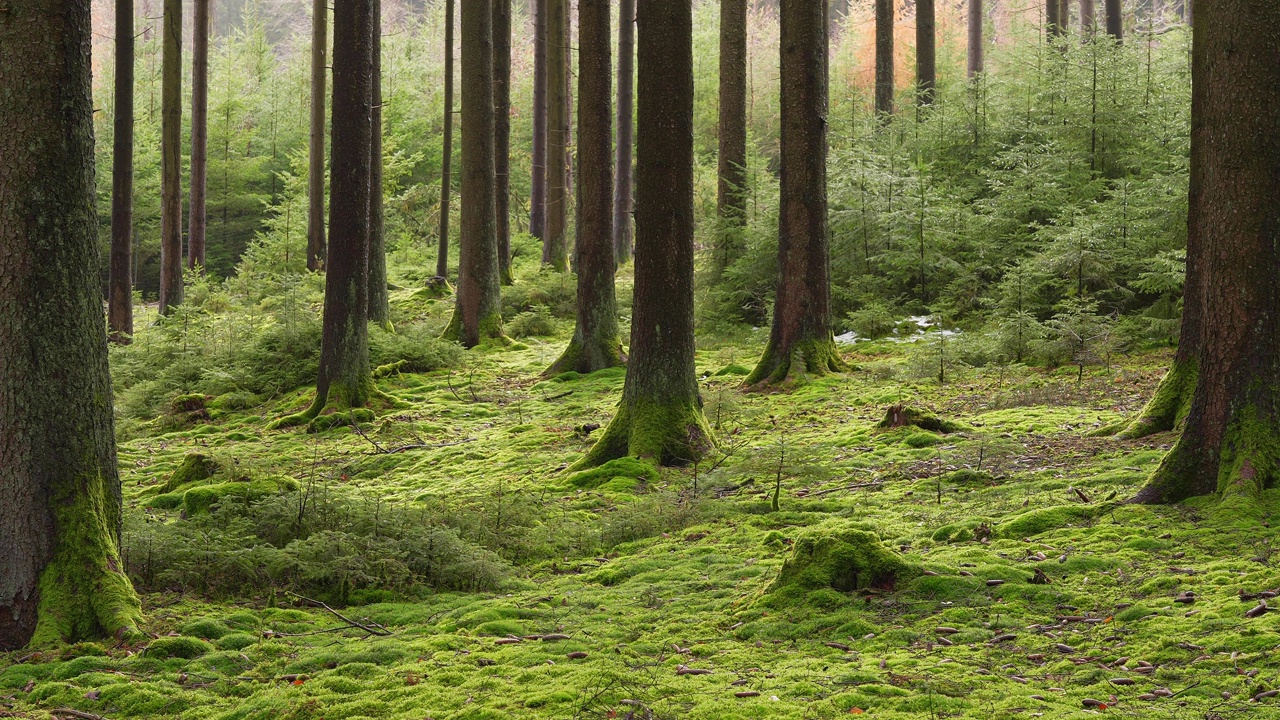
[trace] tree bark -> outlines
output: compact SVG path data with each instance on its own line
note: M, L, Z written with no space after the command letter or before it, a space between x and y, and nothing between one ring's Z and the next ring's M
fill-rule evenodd
M548 18L546 47L548 72L547 113L547 127L546 221L542 260L543 264L561 272L568 269L567 239L568 203L567 177L569 129L567 84L568 80L567 66L568 48L567 20L568 0L547 0Z
M385 237L384 233L385 217L383 179L382 79L381 62L381 0L371 0L373 16L371 40L372 71L371 88L370 209L368 276L368 319L385 327L390 328L389 291L386 264Z
M1046 37L1059 37L1062 33L1062 22L1060 16L1060 0L1045 0L1046 6L1045 19Z
M779 273L770 339L759 363L745 381L746 385L779 384L804 380L805 375L839 371L844 367L835 346L830 317L830 268L827 220L827 184L826 175L827 129L825 120L828 101L827 79L828 45L823 0L782 0L780 16L781 82L779 247L778 252Z
M121 344L131 343L133 331L132 286L134 111L134 0L116 0L115 15L116 20L112 192L112 219L109 282L108 320L111 341Z
M1080 0L1080 12L1081 32L1087 38L1091 37L1095 34L1096 28L1096 9L1094 0Z
M548 87L547 48L549 0L535 0L535 35L534 62L532 168L531 188L530 235L540 240L545 240L547 204L547 177Z
M611 165L612 135L610 4L601 0L586 0L579 7L578 125L579 129L577 215L578 241L575 248L577 275L577 322L573 337L563 354L545 373L553 375L572 370L583 374L625 364L618 325L614 278L616 263L612 235L613 170Z
M894 27L896 18L895 0L875 0L875 113L882 118L894 114Z
M693 190L693 109L692 0L639 0L638 81L635 290L629 367L618 411L596 445L576 466L589 468L627 455L668 464L692 463L715 446L703 414L694 361L693 262L694 217Z
M1123 24L1121 0L1104 0L1106 32L1117 41L1123 41Z
M1061 35L1065 35L1069 33L1071 20L1070 9L1070 0L1059 0L1059 5L1058 14L1060 26L1059 31Z
M719 246L715 258L716 269L722 270L732 263L740 250L742 230L746 215L747 157L746 93L747 89L747 0L721 0L720 49L718 195L718 215L724 226L718 234Z
M454 24L455 12L454 0L445 0L445 54L443 150L442 157L440 218L439 223L439 237L436 276L443 281L448 277L448 254L452 175L454 96Z
M617 262L622 263L628 262L632 256L633 236L632 211L634 120L635 0L619 0L620 11L618 48L617 127L615 170L616 175L614 205L613 235Z
M181 55L182 23L182 0L165 0L163 14L162 87L162 157L161 256L159 303L160 314L167 315L183 302L182 264L183 246L182 240L181 143L182 60Z
M443 336L473 348L485 339L503 340L495 210L495 124L492 2L463 2L461 17L461 67L463 84L467 91L462 98L462 165L460 258L456 308Z
M503 285L512 284L510 240L510 192L511 64L512 60L511 39L512 31L511 0L494 0L493 21L494 44L495 102L495 173L496 177L495 208L500 279Z
M971 80L985 71L983 0L969 0L968 13L968 31L967 68L968 76Z
M0 139L0 309L0 480L0 652L96 638L133 636L141 616L139 601L122 569L118 552L122 506L113 428L113 408L98 273L91 68L91 17L89 0L9 3L0 14Z
M325 117L327 51L328 0L313 0L313 23L311 63L310 134L308 185L309 205L307 266L310 271L324 270L326 251L325 205Z
M936 21L934 0L916 0L916 42L918 103L923 106L931 105L934 101L936 90Z
M207 217L206 210L207 182L208 94L209 69L208 64L209 36L211 28L209 0L194 0L192 57L193 63L191 137L191 167L188 247L188 268L203 274L205 263Z
M1280 22L1280 5L1239 0L1212 0L1196 20L1192 76L1191 180L1188 245L1188 274L1182 340L1174 366L1160 389L1175 407L1188 385L1193 388L1182 435L1135 501L1141 502L1174 502L1191 496L1216 493L1254 497L1280 477L1280 273L1280 137L1280 68L1274 56Z

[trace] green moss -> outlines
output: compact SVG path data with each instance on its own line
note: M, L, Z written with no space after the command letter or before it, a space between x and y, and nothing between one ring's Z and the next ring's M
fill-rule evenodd
M943 438L931 432L917 432L906 435L903 439L903 443L909 447L919 449L933 446L943 443Z
M230 628L220 621L206 618L190 621L181 626L180 630L181 634L207 640L217 640L230 633Z
M204 481L216 474L220 468L218 462L203 453L190 453L185 456L179 466L169 477L161 489L161 493L170 493L185 485Z
M792 554L784 563L779 575L767 589L764 600L768 604L786 605L807 599L812 591L826 589L846 592L868 588L892 589L899 580L905 580L919 572L881 542L875 534L836 523L830 523L808 530L796 539Z
M995 482L995 479L990 473L964 468L944 474L939 478L941 482L962 485L983 485Z
M1066 505L1036 509L1018 515L998 525L995 530L995 537L1009 539L1018 539L1035 535L1095 517L1099 509L1094 507L1079 505Z
M974 539L974 534L973 527L966 523L946 525L939 528L930 536L932 540L942 543L957 543L970 541Z
M656 482L659 478L658 468L649 462L630 457L623 457L608 462L600 466L575 473L567 480L570 486L578 488L597 488L618 478L633 479L651 483Z
M714 436L707 424L699 397L687 402L673 401L662 403L646 400L626 401L625 396L615 416L590 452L570 469L578 471L600 466L612 460L629 457L658 462L663 465L685 465L699 459L715 447Z
M188 637L164 637L152 641L147 647L145 651L146 656L155 659L162 660L175 658L188 659L195 659L213 651L213 646L200 639Z
M884 418L878 423L877 428L887 430L910 426L934 433L949 434L962 431L968 428L962 424L942 419L914 408L896 405L888 409Z
M744 366L737 364L729 364L714 373L715 377L738 376L746 376L750 374L751 370Z
M212 506L227 498L231 498L239 502L253 502L282 491L282 483L275 479L263 479L246 482L231 482L197 487L187 491L182 497L182 507L189 517L199 513L208 512Z
M346 411L339 411L327 414L321 414L309 421L307 428L307 433L318 433L341 427L348 427L360 424L373 422L376 416L373 411L367 408L354 408Z
M237 651L256 644L259 639L255 636L247 633L237 632L232 632L222 636L217 640L216 646L219 650L228 651Z
M1161 432L1172 430L1182 424L1188 414L1198 381L1198 362L1188 361L1174 364L1158 386L1155 393L1136 419L1118 436L1123 439L1137 439Z
M812 338L796 342L789 350L783 350L771 339L756 367L744 381L744 385L749 387L769 385L792 386L802 384L810 377L846 371L847 367L841 357L832 335L829 331L826 338Z

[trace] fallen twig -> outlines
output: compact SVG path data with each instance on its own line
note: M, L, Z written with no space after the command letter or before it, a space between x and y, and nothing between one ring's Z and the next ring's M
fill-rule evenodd
M385 636L390 636L392 633L382 626L372 622L368 625L355 621L343 615L332 608L325 603L299 595L290 591L286 591L287 594L313 606L322 608L353 627L363 630L370 635Z

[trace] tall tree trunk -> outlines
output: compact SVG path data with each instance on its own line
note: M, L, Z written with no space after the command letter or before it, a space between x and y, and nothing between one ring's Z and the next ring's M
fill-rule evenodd
M918 100L920 105L931 105L935 97L936 79L936 21L934 0L916 0L916 43Z
M1059 0L1059 4L1058 15L1060 24L1059 29L1060 34L1065 35L1069 32L1071 19L1070 10L1070 0Z
M746 94L747 90L747 0L721 0L720 49L718 195L718 214L725 226L720 233L715 262L716 268L723 270L734 260L737 253L746 212L747 156Z
M1170 406L1181 408L1187 387L1193 387L1182 435L1135 501L1174 502L1190 496L1216 492L1254 497L1280 477L1280 274L1280 136L1280 66L1275 61L1276 27L1280 26L1280 5L1242 0L1206 0L1194 30L1188 273L1182 338L1175 364L1156 396L1164 393Z
M325 201L325 107L326 95L328 0L313 0L311 66L310 131L308 188L309 204L307 266L310 271L323 271L326 254Z
M567 20L568 0L547 0L548 18L546 47L548 72L547 115L547 128L546 224L543 246L542 263L558 271L568 270L567 239L567 201L568 135L569 131L567 86L568 81L567 64L568 47Z
M983 0L969 0L968 11L968 31L967 68L968 76L971 80L985 71L984 47L984 25Z
M594 447L576 466L589 468L627 455L674 465L694 461L713 447L713 439L704 417L694 364L693 259L694 220L693 187L693 111L692 0L639 0L638 81L635 286L629 366L618 411Z
M211 28L209 0L194 0L192 57L193 61L191 136L191 167L188 245L188 268L204 273L207 223L206 207L207 185L208 91L209 70L208 65L209 36Z
M1080 0L1080 10L1081 32L1087 38L1091 37L1095 34L1096 28L1096 10L1094 0Z
M619 0L619 33L618 46L617 131L615 169L616 175L614 205L613 234L616 258L619 263L625 263L631 259L633 240L633 227L632 220L633 156L635 21L636 0Z
M830 315L830 266L827 221L827 81L828 45L825 18L825 0L782 0L780 16L781 82L779 247L778 252L779 273L770 339L762 357L744 384L778 384L844 369L834 341Z
M547 49L549 0L535 0L535 45L534 50L532 170L530 204L530 235L541 240L545 240L547 204L548 87Z
M328 408L340 411L367 406L377 393L373 385L369 360L368 329L368 276L370 221L373 73L373 35L375 23L374 0L335 0L334 11L332 150L329 210L329 247L326 276L321 353L315 401L307 410L275 422L277 428L309 422Z
M512 284L510 239L510 156L511 64L512 60L511 41L512 29L511 0L495 0L493 13L495 93L495 171L496 178L495 209L500 279L503 285Z
M10 2L0 14L0 140L0 309L0 481L0 652L95 638L133 636L141 616L139 601L122 569L118 551L122 505L114 438L112 398L98 272L90 47L92 26L89 0L64 0L58 3Z
M896 17L895 0L875 0L875 113L883 118L894 113L894 28Z
M1121 0L1104 0L1106 32L1117 41L1123 41L1123 21Z
M112 192L112 220L110 257L108 323L111 341L122 344L130 343L133 332L132 284L134 112L134 0L116 0L115 15L116 20Z
M1047 37L1057 37L1061 35L1062 31L1062 22L1060 16L1060 0L1045 0L1045 28Z
M165 0L163 15L162 86L162 153L161 257L159 307L161 315L167 315L183 301L182 267L183 263L182 223L181 160L182 145L181 140L182 61L181 54L182 24L182 0Z
M454 105L454 33L455 11L454 0L445 0L445 55L443 148L441 178L441 196L438 250L436 276L444 283L448 275L448 258L451 184L453 176L452 169Z
M443 336L473 348L485 339L503 339L495 209L495 123L492 3L485 1L463 2L461 17L461 66L463 86L467 89L462 98L462 201L459 271L455 312Z
M387 274L384 227L385 216L383 182L383 154L381 46L381 0L371 0L373 16L371 44L372 64L371 102L370 197L370 214L368 276L368 319L386 327L390 327L389 291Z
M578 241L575 248L577 275L577 322L573 337L561 357L546 371L547 376L570 371L585 373L625 364L618 325L614 278L616 263L612 235L613 172L611 167L612 135L610 4L601 0L586 0L579 7L578 125L579 129L577 215Z

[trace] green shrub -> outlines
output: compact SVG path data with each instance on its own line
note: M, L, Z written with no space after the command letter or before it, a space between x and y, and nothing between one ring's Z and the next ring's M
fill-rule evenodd
M540 305L531 310L521 312L505 323L505 331L509 337L520 338L540 336L549 336L555 334L559 325L546 306Z

